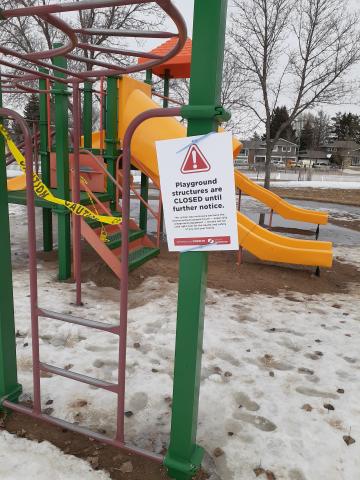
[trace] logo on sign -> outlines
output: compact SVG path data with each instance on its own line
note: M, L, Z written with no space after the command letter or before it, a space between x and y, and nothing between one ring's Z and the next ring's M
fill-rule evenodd
M192 144L189 148L184 161L181 168L181 172L184 174L203 172L207 172L211 168L209 163L204 155L196 144Z

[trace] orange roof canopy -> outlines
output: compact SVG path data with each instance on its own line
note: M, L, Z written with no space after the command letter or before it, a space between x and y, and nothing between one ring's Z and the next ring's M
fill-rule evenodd
M165 71L168 70L170 78L190 78L192 47L192 40L188 38L182 50L174 57L162 64L157 66L152 69L153 73L160 77L165 77ZM174 37L152 50L151 53L165 56L176 44L178 40L177 37ZM150 59L140 58L139 59L138 63L144 63Z

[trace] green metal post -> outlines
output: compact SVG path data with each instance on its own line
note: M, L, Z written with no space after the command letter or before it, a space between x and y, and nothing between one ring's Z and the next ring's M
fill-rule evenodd
M2 409L2 401L6 399L17 402L22 390L17 378L16 347L13 295L11 252L10 233L7 188L5 153L5 143L2 135L0 141L0 244L1 259L0 278L0 383L0 412ZM0 107L2 107L2 96L0 90Z
M107 84L106 107L106 124L105 147L105 151L104 158L107 164L109 173L115 178L117 178L116 167L116 161L119 154L118 149L118 77L107 77ZM115 197L116 193L114 184L108 178L107 189L110 194L112 199L110 204L112 210L116 210L116 202Z
M168 99L169 95L170 87L170 70L166 69L165 70L164 81L164 85L163 96L165 97L163 100L163 107L166 108L168 107L169 103Z
M146 72L146 76L145 83L149 84L150 85L154 84L153 83L152 76L152 71L151 69L147 69Z
M53 91L55 98L55 123L56 131L55 135L56 143L56 166L57 188L57 194L61 199L70 200L69 181L69 147L68 132L69 128L68 123L68 97L69 93L67 87L63 84L59 82L54 83ZM59 273L59 280L65 280L71 277L71 257L70 222L70 213L66 207L58 206L53 210L58 216L58 251ZM55 57L53 60L54 65L67 68L67 60L63 57ZM54 71L54 76L61 77L66 76L62 73ZM62 45L56 42L54 49Z
M106 116L107 108L106 106L107 92L108 91L104 90L103 111L102 114L102 128L105 132L106 130Z
M84 147L88 149L92 147L92 116L93 112L92 99L93 101L92 94L92 83L87 80L84 84L83 107L83 123L84 143Z
M47 93L40 93L40 117L39 121L40 139L40 145L39 152L41 159L41 170L42 180L46 186L50 186L50 158L48 140L48 122L51 119L48 119L47 104ZM51 251L53 247L52 212L52 208L42 208L43 232L43 245L44 251ZM47 86L47 83L45 79L39 79L39 86L40 90L46 90ZM49 73L47 69L43 68L39 68L39 71L43 73Z
M203 335L208 256L206 252L188 252L180 255L179 285L173 396L171 433L169 449L164 463L168 468L169 476L178 480L190 480L200 466L203 453L202 449L196 445L196 439ZM194 11L192 66L189 103L193 106L210 105L219 106L222 75L227 7L227 0L195 0ZM214 118L200 119L189 119L188 136L197 135L215 131L217 126Z

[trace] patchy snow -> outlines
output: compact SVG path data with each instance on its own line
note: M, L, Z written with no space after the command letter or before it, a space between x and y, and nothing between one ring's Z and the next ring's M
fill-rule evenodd
M87 462L70 455L66 455L53 445L45 441L40 443L34 442L23 438L19 438L4 431L0 431L0 476L1 480L18 480L22 478L32 480L77 480L81 479L92 480L106 480L110 479L109 475L102 471L94 471Z
M343 263L351 264L356 266L360 268L360 249L358 248L354 248L343 246L336 246L334 249L334 254L337 260ZM359 282L360 280L360 274L359 276Z
M358 289L351 294L305 295L287 290L275 297L259 294L246 294L208 289L206 314L198 436L198 441L211 456L218 446L225 453L212 459L222 480L248 480L255 478L254 469L260 465L274 473L277 480L347 480L357 478L360 467L360 358L359 350L360 298ZM177 291L177 285L161 277L152 277L130 294L126 409L134 413L126 421L127 440L140 447L160 452L169 442ZM40 319L40 341L41 361L116 383L118 347L117 336L48 319ZM51 398L52 415L96 429L105 429L110 436L114 431L116 402L114 394L59 377L46 375L41 381L43 406ZM39 261L39 306L50 309L111 323L118 322L119 292L111 288L98 288L91 282L84 285L84 307L74 307L74 284L57 282L55 264ZM19 380L23 385L25 400L32 396L31 346L26 249L26 232L23 226L23 207L11 207L15 259L14 284ZM358 249L343 247L336 250L336 254L360 265ZM348 447L342 437L350 434L357 441ZM90 473L80 476L87 479L108 477L93 477ZM335 410L324 409L324 404L331 404ZM305 404L311 405L312 411L303 410ZM310 278L314 285L316 292L316 278ZM43 445L34 444L34 451Z
M332 189L360 189L360 181L346 181L348 180L340 181L333 181L325 180L323 181L278 181L272 183L272 187L287 188L309 188Z
M11 178L22 175L23 173L17 163L13 163L7 167L7 178Z

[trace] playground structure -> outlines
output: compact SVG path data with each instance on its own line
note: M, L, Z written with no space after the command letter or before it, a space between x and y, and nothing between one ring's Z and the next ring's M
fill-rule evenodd
M65 45L55 44L53 50L22 55L1 46L1 64L12 69L11 57L29 60L34 68L16 66L24 75L9 73L3 75L1 86L3 94L21 91L40 94L39 132L32 137L28 126L19 114L6 108L0 110L0 117L13 119L21 128L24 136L23 149L26 162L26 174L6 182L6 161L4 139L0 137L0 242L4 267L0 275L2 286L0 306L0 407L23 413L165 464L171 477L179 480L192 478L201 464L202 449L196 445L196 434L207 261L207 253L191 252L181 253L171 435L168 452L165 457L128 445L125 440L124 423L128 287L128 272L159 254L159 236L161 229L161 196L158 211L151 208L148 198L149 178L158 189L160 185L155 148L156 140L204 134L215 130L229 116L219 104L227 2L223 0L195 0L192 53L183 17L169 0L160 0L156 2L174 22L178 32L127 32L75 30L56 14L95 8L150 2L143 0L94 0L1 11L3 19L35 14L65 33L70 41ZM121 280L120 323L111 325L43 309L37 293L35 207L42 207L44 251L53 249L52 214L57 215L59 280L66 280L73 274L76 284L76 304L81 305L81 238L85 239ZM113 384L43 363L40 358L38 323L39 317L54 319L119 335L118 384ZM34 389L33 408L17 403L22 388L17 382L8 207L8 202L27 205L29 244L30 290ZM40 372L48 372L113 392L118 395L117 432L114 439L42 413ZM331 266L331 243L287 238L261 228L238 211L239 244L261 259L279 262L318 266ZM68 60L86 61L84 57L72 53L76 49L101 51L101 47L80 42L79 33L90 36L97 34L169 39L163 46L150 52L137 52L106 47L107 52L141 59L126 66L110 65L94 60L94 70L77 72L69 70ZM327 215L295 207L257 185L239 172L235 172L235 184L239 190L261 201L285 218L319 225L327 223ZM122 224L109 226L71 214L67 208L52 204L33 194L32 168L38 151L41 157L41 180L60 198L87 206L104 215L122 218ZM190 76L190 57L192 55L190 99L189 105L169 108L169 79L175 76ZM163 109L152 100L151 73L164 77ZM100 81L100 130L93 133L92 104L96 81ZM147 218L150 213L157 221L157 241L152 240L147 231ZM130 193L140 204L139 222L130 218ZM131 166L141 171L141 192L137 191L131 180ZM147 72L145 84L126 75L143 70ZM55 100L55 125L51 126L50 95ZM81 138L81 84L83 84L83 134ZM69 95L73 124L69 145ZM180 116L188 120L188 130L174 118ZM242 146L234 139L234 156Z

